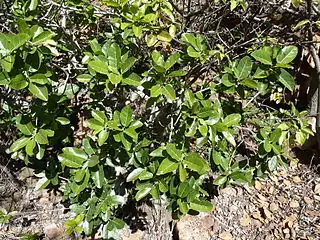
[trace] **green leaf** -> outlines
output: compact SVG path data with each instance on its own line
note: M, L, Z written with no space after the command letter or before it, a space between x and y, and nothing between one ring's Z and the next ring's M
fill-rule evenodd
M127 58L123 64L122 62L121 69L121 73L123 74L127 72L127 71L131 69L131 68L134 64L136 61L137 60L133 57L129 57L131 58Z
M42 43L50 39L54 36L55 36L55 33L54 33L50 31L45 31L41 33L34 38L32 42L33 44L37 44Z
M291 0L292 5L296 8L300 8L299 7L303 1L304 0Z
M36 143L34 139L32 139L29 141L28 142L25 148L26 152L29 156L33 156L34 154L34 149L36 145Z
M179 178L181 182L187 181L186 180L187 176L187 172L185 168L184 169L183 164L180 164L179 167Z
M28 35L24 33L16 34L7 34L1 33L0 36L0 50L6 50L3 52L7 52L9 53L19 48L23 45L25 44L25 43L29 38L29 36Z
M104 170L102 166L101 165L99 166L97 171L91 173L92 178L97 188L102 188L104 184Z
M88 42L90 42L90 46L92 50L95 55L100 55L98 54L102 53L102 48L100 44L99 44L97 39L96 38L90 41Z
M158 175L163 175L174 171L178 168L179 164L176 162L172 161L167 158L165 158L161 163L158 169L157 174Z
M112 84L116 85L120 83L122 79L122 76L118 74L112 73L111 72L108 76L109 79Z
M88 161L88 167L92 167L96 166L99 162L99 157L97 155L93 155L93 157L92 155Z
M16 75L13 79L12 78L9 84L10 87L16 90L20 90L23 89L28 86L28 83L25 78L22 74L20 74Z
M227 181L228 177L226 176L218 176L213 182L214 185L219 185L217 186L222 185Z
M297 131L295 137L296 135L296 140L298 144L303 145L305 142L307 138L307 134L301 131Z
M121 60L121 50L118 44L114 43L112 43L109 48L108 55L109 64L113 67L118 68L120 68Z
M253 78L257 79L261 79L265 78L269 76L269 72L267 68L261 67L259 66L256 70L256 71L253 76Z
M240 171L236 171L229 175L229 177L237 183L240 184L246 184L251 182L252 180L252 173L250 171L244 172Z
M132 73L126 78L122 79L122 82L125 84L133 86L141 86L141 81L142 81L141 77L137 74L136 73Z
M103 111L95 110L97 109L92 109L91 113L92 117L98 121L103 125L106 123L107 119L107 118L104 112Z
M136 141L138 140L138 135L136 131L135 132L135 128L131 127L130 127L126 129L125 129L124 133L128 135L130 137Z
M235 85L233 82L233 77L229 74L227 73L223 75L221 79L222 84L226 86L227 87L231 87Z
M47 177L44 177L40 178L37 182L35 186L35 191L39 191L45 188L49 185L50 181Z
M294 79L290 73L283 69L282 70L281 68L280 73L278 76L279 81L287 88L291 91L294 91L295 83Z
M190 192L191 190L192 192L192 189L189 184L188 182L184 182L180 183L180 184L178 188L178 196L182 198L186 197Z
M29 7L29 10L32 11L36 10L38 4L38 0L31 0Z
M95 134L99 132L104 129L104 124L103 124L97 120L93 118L92 118L88 120L88 127L91 129L95 130Z
M311 22L307 19L305 19L303 20L298 22L293 28L293 30L298 30L296 29L300 28L308 23L309 23Z
M146 171L142 168L138 168L134 170L127 176L126 182L127 181L128 182L134 181L138 179L140 174L144 171Z
M101 146L105 143L109 136L109 131L105 130L101 130L103 131L99 132L98 137L98 145Z
M252 69L253 63L250 57L246 56L247 57L242 58L239 62L236 69L235 70L235 74L237 78L237 79L241 80L248 77L250 74Z
M271 152L272 148L272 146L268 139L266 139L263 143L264 148L267 153Z
M58 156L59 161L64 165L71 168L80 168L84 162L88 159L88 157L84 151L80 149L71 147L65 147L67 148L63 148L63 153Z
M270 158L268 162L268 167L271 172L275 170L277 168L278 162L278 157L276 156L274 156Z
M188 168L192 170L197 172L202 175L203 174L204 174L211 169L210 168L207 162L199 155L196 153L192 152L187 155L187 156L184 160L184 162Z
M137 192L135 196L136 201L139 201L140 200L149 194L152 188L153 187L146 187L142 189Z
M223 121L224 126L229 127L239 124L239 123L241 120L241 115L239 114L230 114L232 115L228 115Z
M272 65L272 54L273 52L271 47L264 47L260 49L253 52L251 55L254 58L258 61L264 64L271 65Z
M41 129L36 133L35 138L36 142L40 144L48 144L47 132L45 130Z
M25 124L17 123L16 125L19 130L25 135L29 136L33 134L34 128L33 124L30 122L29 122Z
M123 108L120 114L120 120L122 125L126 127L130 125L131 121L132 121L133 111L129 105L127 105L127 106Z
M176 94L174 89L172 85L170 84L165 85L162 89L162 92L166 97L172 101L174 101L176 98Z
M54 119L62 125L66 125L70 124L70 120L64 117L56 117L58 118Z
M150 96L154 98L158 97L161 93L162 95L162 87L159 85L154 85L156 86L152 86L150 90Z
M189 210L189 208L187 202L182 202L181 199L178 199L177 201L179 208L179 209L183 214L187 214Z
M222 133L223 135L229 143L235 147L236 145L235 139L234 138L232 134L228 131L223 131Z
M168 77L176 77L185 76L187 73L183 70L175 70L177 71L173 71L166 76Z
M197 44L196 39L194 35L189 33L186 33L182 34L182 39L183 41L188 43L190 44L195 48L197 48Z
M77 80L80 82L85 83L90 82L93 77L92 75L88 74L82 74L78 76L77 75Z
M276 58L277 62L283 64L287 64L293 61L296 57L298 53L298 48L295 46L287 46L282 49L281 50L278 54Z
M108 71L108 65L106 63L99 60L93 60L88 62L88 66L91 68L95 71L102 74L107 75Z
M169 143L166 146L166 152L174 159L178 161L180 161L183 157L182 151L177 149L175 146L175 144Z
M39 86L35 84L31 83L30 83L28 88L31 93L38 98L44 101L48 101L48 91L47 87L43 86Z
M46 75L44 74L35 74L29 77L30 82L32 82L42 85L49 83L49 81Z
M9 73L9 71L10 73L14 65L15 60L15 56L11 55L9 55L0 60L1 61L1 65L5 71Z
M220 165L222 167L224 171L227 171L229 168L229 162L228 158L223 157L221 153L217 151L213 150L212 152L212 156L214 163L218 166Z
M213 204L211 202L204 200L194 200L189 204L190 208L190 209L200 212L208 212L212 210L213 208Z
M146 37L146 42L148 47L152 47L157 41L157 37L155 35L151 34Z
M171 54L168 58L164 65L164 68L168 71L173 65L177 63L180 57L180 54L178 53L173 53L175 54Z
M30 139L31 138L26 137L22 137L20 138L14 142L13 143L10 148L10 152L15 152L26 146Z
M157 39L161 41L167 42L171 42L172 38L172 36L166 31L162 31L157 35Z
M201 52L198 52L198 51L193 48L195 47L190 46L187 48L187 52L190 57L197 58L201 57Z

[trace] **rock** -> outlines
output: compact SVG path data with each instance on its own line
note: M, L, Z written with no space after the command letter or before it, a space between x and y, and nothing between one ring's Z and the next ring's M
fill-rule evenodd
M122 237L122 240L141 240L143 236L143 232L140 230L136 231L138 232L132 233L130 235L126 237Z
M271 212L275 212L278 211L279 207L280 206L276 203L272 202L269 207L269 208Z
M64 228L62 227L58 227L55 223L51 223L53 224L50 224L44 227L44 234L50 239L55 239L61 237L64 233Z
M246 227L249 226L251 223L251 217L247 214L245 214L240 220L241 227L242 226Z
M300 206L298 201L296 200L291 200L290 203L290 207L294 208L298 208Z
M301 181L300 177L296 176L295 176L292 178L295 183L300 183Z
M222 233L219 235L219 238L222 240L232 240L233 238L232 234L230 232L226 232L226 231Z
M237 192L236 189L235 189L231 187L227 187L223 189L220 189L220 193L223 194L232 196L236 196Z
M306 204L310 205L314 202L313 201L312 199L308 197L304 197L304 200Z
M259 192L262 188L262 184L258 181L255 181L255 187Z
M214 219L212 212L208 212L210 213L200 213L199 215L195 216L187 216L183 218L176 224L175 228L175 232L178 237L179 240L191 240L196 239L207 240L211 239L212 234L213 235L217 232L218 228L217 224Z

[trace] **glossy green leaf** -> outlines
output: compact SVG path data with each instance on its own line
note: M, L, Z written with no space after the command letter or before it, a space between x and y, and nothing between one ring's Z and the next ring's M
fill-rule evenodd
M293 61L296 57L298 53L298 48L295 46L287 46L282 49L281 50L278 54L276 58L277 62L283 64L287 64Z
M142 189L137 192L135 196L136 201L138 201L147 196L150 192L152 188L153 187L146 187Z
M109 136L109 131L105 130L103 130L99 132L98 137L98 145L101 146L105 143Z
M235 147L236 145L235 139L234 138L232 134L228 131L223 131L222 133L223 135L229 143Z
M199 173L199 174L203 174L207 172L210 168L208 164L199 154L192 152L187 155L188 156L184 159L183 163L184 162L188 168Z
M102 166L100 165L97 170L98 171L95 171L91 173L92 177L93 180L97 188L102 188L104 184L104 170Z
M17 128L25 135L29 136L33 134L34 128L33 124L30 122L29 122L25 124L19 123L16 124Z
M166 31L162 31L157 35L157 39L161 41L167 42L171 42L172 38L172 36Z
M132 108L129 105L125 107L121 110L120 115L120 120L122 125L126 127L129 126L132 120L133 112Z
M177 149L175 145L176 144L168 143L166 146L166 152L174 159L178 161L182 160L183 156L182 151Z
M26 153L30 156L33 156L34 154L34 148L36 147L36 143L34 139L30 139L32 140L28 141L27 146L26 144L25 149Z
M88 158L87 154L82 150L77 148L69 147L65 147L67 148L63 148L63 153L58 156L59 161L64 165L71 168L78 168L82 166L82 165Z
M272 48L270 47L263 47L263 48L256 50L250 55L258 61L264 64L271 65L272 65Z
M1 33L0 36L0 50L4 50L4 52L8 52L9 53L19 48L23 45L25 44L25 43L29 38L29 36L28 35L24 33L16 34L9 34Z
M40 86L36 84L30 83L28 88L31 93L38 98L44 101L48 101L48 91L47 87L43 86Z
M139 75L135 73L131 73L127 78L122 79L122 82L125 84L133 86L141 86L142 80L140 76Z
M40 144L48 144L48 140L46 131L42 129L41 129L36 133L35 138L36 142Z
M137 60L133 57L129 57L131 58L127 58L123 64L122 62L121 69L121 73L123 74L125 73L132 68L132 67L136 61Z
M294 91L295 83L294 79L291 74L286 71L287 70L282 69L281 68L280 73L278 76L279 81L287 88L291 91Z
M232 127L230 126L238 125L241 120L241 115L239 114L232 114L228 115L223 121L223 124L227 127Z
M204 200L193 200L190 204L189 203L190 209L201 212L208 212L212 210L213 208L213 204L211 202Z
M218 176L213 182L214 185L218 185L218 186L222 185L227 181L228 177L226 176Z
M92 75L88 74L82 74L78 76L77 75L77 80L80 82L85 83L90 82L93 77Z
M50 181L47 177L44 177L40 178L37 182L35 186L35 191L39 191L45 188L49 185Z
M64 117L56 117L58 118L54 119L62 125L66 125L70 124L70 120Z
M99 60L93 60L89 62L88 61L88 66L91 68L95 71L102 74L107 75L108 71L108 65L106 63Z
M176 162L172 161L167 158L165 158L161 163L158 169L157 174L158 175L163 175L174 171L178 168L179 164Z
M172 101L174 101L176 98L176 94L174 89L172 85L170 84L165 85L162 89L162 92L166 97Z
M127 176L126 182L127 181L128 182L134 181L138 179L140 174L144 171L146 171L142 168L138 168L134 170Z
M27 137L22 137L20 138L14 142L12 144L10 148L10 152L15 152L26 146L28 142L31 139Z
M272 171L276 170L278 163L278 157L276 156L274 156L270 158L268 162L268 167L271 172L274 172Z
M96 155L94 155L90 157L88 161L88 167L92 167L96 166L99 162L99 157Z
M45 31L41 33L33 39L32 43L35 44L43 43L44 42L50 39L55 36L55 33L54 33L50 31Z
M236 74L237 79L241 80L248 77L250 74L252 69L253 63L250 57L246 56L247 57L242 58L239 62L236 69L235 70L235 76Z

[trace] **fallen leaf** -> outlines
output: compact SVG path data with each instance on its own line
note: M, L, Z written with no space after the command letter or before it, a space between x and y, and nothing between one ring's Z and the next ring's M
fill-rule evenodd
M232 240L233 238L232 234L230 232L226 232L226 231L222 233L219 235L219 238L222 240Z

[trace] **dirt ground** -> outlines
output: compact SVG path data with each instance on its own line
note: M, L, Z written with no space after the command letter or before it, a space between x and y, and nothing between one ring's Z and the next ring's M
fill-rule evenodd
M165 206L158 204L142 204L135 209L127 207L126 212L131 212L124 217L127 225L119 234L118 238L124 240L167 240L171 239L178 240L214 240L218 239L227 240L233 239L238 240L264 239L268 240L277 239L304 239L313 240L320 239L320 177L317 167L304 164L298 164L292 163L288 170L279 169L272 175L264 179L259 179L253 187L243 186L230 186L224 189L220 189L212 201L215 205L215 209L209 213L202 213L197 216L188 216L178 222L173 222L169 213L165 211ZM9 223L0 225L0 239L21 239L22 234L36 234L37 239L84 239L78 236L65 236L63 225L65 220L71 218L71 214L61 201L62 197L60 192L44 190L37 192L32 189L36 181L33 177L30 169L21 169L15 176L3 165L0 171L0 207L10 211L16 211Z

